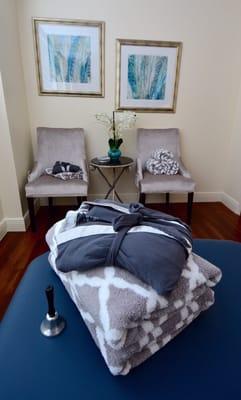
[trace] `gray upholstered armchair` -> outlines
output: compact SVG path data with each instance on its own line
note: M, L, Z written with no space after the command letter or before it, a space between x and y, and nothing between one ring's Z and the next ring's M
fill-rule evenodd
M28 182L25 187L26 195L28 202L31 226L32 230L36 229L34 206L34 198L47 198L51 207L53 197L76 197L79 204L86 199L88 190L88 172L86 158L84 132L82 128L65 129L61 128L53 128L39 127L37 130L37 160L32 171L28 176ZM53 166L56 161L66 161L80 166L83 171L83 180L75 179L65 181L45 174L45 169Z
M140 202L145 203L145 198L146 194L155 193L166 193L166 203L169 204L169 194L173 193L188 192L188 200L187 219L189 224L191 221L192 205L195 186L195 182L191 178L190 174L185 167L181 159L180 148L179 130L173 128L171 129L138 129L137 134L137 173L136 182L140 192ZM153 150L160 148L160 147L164 148L172 152L179 163L179 173L176 175L153 175L145 170L145 162L150 156Z

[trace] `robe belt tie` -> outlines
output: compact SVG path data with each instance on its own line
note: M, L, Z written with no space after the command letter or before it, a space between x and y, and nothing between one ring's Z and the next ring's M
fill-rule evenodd
M121 215L112 220L112 224L113 228L117 233L114 238L111 245L107 255L105 265L115 266L116 259L122 243L125 237L130 229L135 226L140 225L143 220L143 218L142 214L138 212L138 213L127 214Z

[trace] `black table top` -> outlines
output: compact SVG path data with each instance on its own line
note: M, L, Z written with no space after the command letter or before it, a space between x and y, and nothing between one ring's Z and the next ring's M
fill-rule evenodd
M90 165L93 166L95 166L103 168L115 168L126 167L131 166L134 162L134 160L132 158L128 157L122 157L121 155L118 162L111 161L108 163L104 163L100 161L99 161L98 157L94 158L90 161Z

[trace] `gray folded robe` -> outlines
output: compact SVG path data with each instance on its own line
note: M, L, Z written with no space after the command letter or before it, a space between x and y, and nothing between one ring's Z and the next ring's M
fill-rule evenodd
M144 207L141 203L121 204L106 200L91 202L84 202L76 213L73 226L69 226L69 213L67 214L61 230L56 237L58 248L58 255L56 261L57 268L64 273L73 270L86 271L96 267L114 265L127 270L152 287L160 294L166 293L174 288L179 279L188 256L192 249L192 240L190 228L178 218Z
M58 254L57 237L63 228L64 222L60 220L47 234L46 239L50 248L49 262L62 281L85 322L96 344L99 348L111 373L115 375L125 375L134 367L141 363L165 345L187 326L203 311L210 307L214 301L214 294L211 288L221 279L221 271L206 260L192 253L189 257L176 287L168 296L160 296L153 289L125 270L117 267L106 267L96 268L86 272L73 271L65 273L60 271L56 268L56 259Z

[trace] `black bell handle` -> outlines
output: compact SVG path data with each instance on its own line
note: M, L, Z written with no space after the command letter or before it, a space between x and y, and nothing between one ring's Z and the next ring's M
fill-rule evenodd
M49 285L45 290L46 295L48 304L48 314L50 317L54 317L55 315L54 298L54 290L53 286Z

